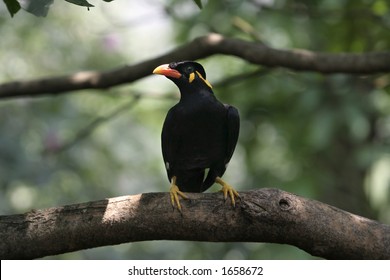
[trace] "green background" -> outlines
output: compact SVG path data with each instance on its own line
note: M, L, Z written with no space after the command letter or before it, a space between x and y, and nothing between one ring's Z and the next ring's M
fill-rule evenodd
M236 57L218 55L201 60L218 98L237 107L241 116L241 130L238 146L224 178L239 191L268 187L274 187L333 205L348 211L390 224L390 75L385 73L372 75L322 74L311 72L298 72L283 68L267 68L250 64ZM36 17L22 10L11 18L4 4L0 4L0 83L11 81L63 75L85 70L108 70L156 57L199 36L213 32L250 41L259 41L278 49L299 48L328 53L348 52L387 51L390 46L390 3L384 0L302 1L279 0L227 1L203 1L203 9L199 9L193 1L128 1L96 2L89 10L60 0L52 5L46 17ZM134 83L105 90L85 90L58 95L27 98L3 99L0 104L0 215L8 215L38 209L145 192L167 192L169 187L160 151L160 133L165 114L177 101L178 91L173 84L162 76L151 76ZM164 241L152 241L97 248L47 258L77 259L309 259L313 257L294 247L286 245L254 243L211 243ZM81 137L82 132L98 119L98 124ZM109 116L118 109L123 108L113 117ZM209 191L217 191L219 187L215 186Z

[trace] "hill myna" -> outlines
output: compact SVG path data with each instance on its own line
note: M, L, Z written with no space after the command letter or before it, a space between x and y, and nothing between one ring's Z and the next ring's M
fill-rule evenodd
M168 111L163 127L161 137L163 158L168 177L171 184L170 191L171 203L181 211L179 196L185 199L189 197L182 192L203 192L215 183L221 184L225 201L229 194L233 206L235 206L235 197L239 197L238 192L221 178L222 177L233 154L238 139L240 123L238 110L233 106L221 103L214 95L211 84L206 79L206 73L201 64L191 61L184 61L161 65L154 69L153 73L163 75L175 83L179 89L181 96L179 102Z

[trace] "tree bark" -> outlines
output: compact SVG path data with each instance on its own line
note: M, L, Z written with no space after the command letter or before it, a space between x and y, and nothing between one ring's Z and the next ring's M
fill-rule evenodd
M189 193L190 200L182 200L182 213L172 209L168 193L148 193L130 196L126 196L84 203L31 211L24 214L0 216L0 259L30 259L95 247L138 241L155 240L183 240L225 242L264 242L288 244L298 247L315 256L332 259L390 259L390 226L352 214L320 202L308 199L276 189L259 189L253 191L241 192L235 208L229 201L224 201L221 193Z
M56 94L85 89L104 89L138 80L151 74L154 68L160 64L184 60L195 60L218 54L235 56L243 59L251 63L271 67L284 67L300 71L313 71L325 73L373 74L390 71L390 52L344 53L335 54L315 52L300 49L284 50L272 48L260 43L224 37L218 34L211 34L196 39L175 49L164 55L130 66L126 65L117 69L102 72L94 71L86 71L58 77L53 77L23 81L16 81L0 84L0 98L20 97L27 96L35 97L47 94Z

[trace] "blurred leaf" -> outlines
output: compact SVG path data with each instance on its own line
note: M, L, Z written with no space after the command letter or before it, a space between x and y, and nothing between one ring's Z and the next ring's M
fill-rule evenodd
M19 11L21 7L19 3L15 0L4 0L4 2L6 5L9 12L12 17Z
M202 9L203 8L201 0L193 0L195 3L199 8L200 9Z
M64 0L66 1L73 4L86 7L94 7L94 5L90 4L88 1L84 0Z
M389 8L387 2L382 0L383 1L375 1L375 2L372 8L374 13L377 15L382 16L388 13Z
M55 0L24 0L22 1L21 2L21 7L28 12L36 16L41 17L46 17L47 14L50 6L54 1Z

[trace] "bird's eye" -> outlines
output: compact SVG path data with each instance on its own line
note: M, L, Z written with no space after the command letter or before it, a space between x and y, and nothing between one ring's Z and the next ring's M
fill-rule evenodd
M186 70L186 73L193 73L194 72L194 68L191 66L187 66L185 70Z

